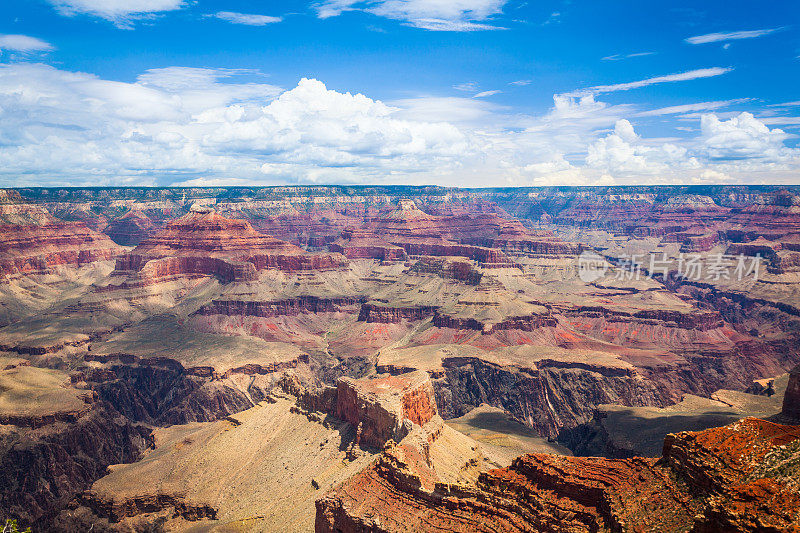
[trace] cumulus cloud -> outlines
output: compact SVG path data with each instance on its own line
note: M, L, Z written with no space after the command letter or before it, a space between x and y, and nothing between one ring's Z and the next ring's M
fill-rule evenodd
M710 112L698 117L699 131L679 140L642 137L629 119L641 111L634 105L604 103L591 94L580 96L555 95L552 108L542 115L525 115L481 98L426 96L383 102L361 94L329 90L320 80L302 79L290 90L266 83L264 75L255 70L170 67L146 71L130 84L33 63L0 64L0 185L16 185L276 183L432 183L461 186L575 184L673 181L722 180L716 171L737 180L794 175L800 167L799 149L787 146L788 134L747 113L728 118Z
M37 52L48 52L56 49L49 43L37 38L25 35L13 34L0 34L0 51L6 51L19 52L25 54Z
M414 174L424 169L456 167L469 150L468 138L453 124L395 118L396 108L358 94L331 92L320 81L304 79L294 88L287 91L262 83L236 83L242 72L176 68L152 70L140 76L136 83L111 82L87 74L66 72L45 65L15 64L0 66L0 157L5 163L0 171L6 182L19 183L20 176L40 176L44 179L98 183L96 176L113 183L126 183L126 179L157 180L168 183L203 175L213 178L224 177L286 181L306 181L318 179L354 181L376 179L395 173Z
M720 120L715 114L706 114L701 117L701 125L702 145L710 159L723 160L740 160L759 159L772 162L779 162L798 157L800 150L786 147L784 142L790 136L780 129L769 129L763 122L756 118L750 113L744 112L726 121Z
M180 9L186 5L184 0L46 0L51 4L64 16L74 16L80 14L90 15L104 19L114 23L117 27L125 29L132 29L134 21L145 18L150 18L157 14Z
M284 18L257 14L248 14L226 11L221 11L209 16L228 22L235 24L255 26L261 26L281 22Z
M379 16L401 21L410 26L433 31L475 31L504 29L487 22L494 16L500 14L507 0L327 0L315 5L319 18L328 18L337 16L347 11L364 11Z
M703 44L736 40L757 38L763 36L779 31L784 28L774 28L770 29L765 29L745 31L724 32L712 33L690 37L684 40L691 44Z
M596 141L588 147L586 162L589 166L617 173L621 172L647 174L662 172L677 164L681 165L696 166L696 161L687 157L687 149L671 143L662 143L657 146L651 146L644 144L630 122L625 119L620 119L615 125L614 132Z

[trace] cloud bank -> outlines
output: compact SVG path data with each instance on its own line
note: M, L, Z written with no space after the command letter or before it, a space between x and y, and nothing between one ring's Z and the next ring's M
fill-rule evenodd
M259 71L173 67L146 71L130 84L33 63L0 64L0 185L202 184L363 183L404 183L473 186L559 184L713 182L723 175L741 181L793 179L800 167L800 150L787 145L789 134L748 113L733 113L724 119L712 111L735 105L737 101L704 102L649 111L649 116L666 117L690 111L701 112L696 119L679 118L686 124L696 124L694 137L667 139L646 138L637 133L636 117L646 120L648 112L631 105L602 103L595 95L555 95L552 108L543 115L523 115L481 98L424 96L386 103L358 93L332 91L317 79L302 79L290 90L266 83Z

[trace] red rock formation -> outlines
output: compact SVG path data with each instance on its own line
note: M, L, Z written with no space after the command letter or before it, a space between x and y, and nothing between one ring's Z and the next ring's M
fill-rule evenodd
M273 268L291 272L307 270L334 269L342 266L347 262L343 257L333 254L310 254L291 244L256 232L248 222L224 218L208 208L194 206L187 215L169 223L154 237L144 240L129 254L124 255L117 261L116 272L134 274L144 282L166 279L183 275L215 275L226 281L245 281L255 279L257 270Z
M202 307L193 314L202 315L249 316L261 317L294 316L303 313L313 313L336 312L358 305L361 301L357 298L322 298L308 295L284 300L272 301L213 300L211 304Z
M436 308L432 306L408 307L391 307L367 303L362 305L359 315L358 320L370 323L398 323L404 320L421 320L429 317L433 315Z
M121 217L111 221L102 231L107 235L115 242L121 245L128 246L136 246L156 232L157 226L152 220L143 213L136 211L130 211Z
M636 322L638 324L647 324L686 329L696 329L702 331L723 327L723 319L717 311L696 311L689 313L684 313L679 311L661 310L644 310L628 313L623 311L607 309L603 307L582 306L566 312L567 316L579 316L585 318L597 317L601 316L609 320Z
M79 502L93 511L96 515L108 518L112 522L119 522L122 518L135 516L145 513L156 513L168 509L178 516L190 521L196 521L202 519L216 520L217 511L209 505L187 503L182 496L171 494L156 494L133 498L128 498L117 500L105 500L92 491L88 489L77 498Z
M367 258L378 259L384 261L398 261L406 258L406 252L402 247L389 244L378 236L362 230L347 229L341 233L341 238L330 244L329 249L333 252L338 252L343 254L349 259L358 259Z
M446 485L428 479L430 474L404 443L386 449L376 462L317 501L316 532L378 532L446 530L460 532L524 531L529 532L661 531L666 532L710 531L797 531L800 518L800 493L785 466L800 458L800 426L785 426L755 419L745 419L729 426L697 432L686 432L667 436L662 459L635 458L627 459L581 458L530 453L515 460L510 467L481 474L475 487Z
M470 262L465 260L449 258L439 258L427 256L419 258L411 267L408 271L419 274L435 274L446 279L456 279L470 285L478 285L483 275L481 270L477 268Z
M424 212L417 207L413 200L401 198L396 209L372 218L367 217L360 229L343 231L342 238L331 244L331 250L343 253L349 257L370 257L385 260L398 260L405 254L416 256L456 256L465 257L481 263L485 266L514 266L506 253L537 255L574 255L580 253L582 245L562 242L547 231L534 235L517 220L501 218L496 212L471 211L465 208L437 215Z
M68 222L54 222L41 225L0 225L0 274L23 274L43 272L53 267L61 265L79 265L111 259L120 254L122 250L106 236L90 229L80 223Z
M387 375L356 380L351 378L340 378L337 385L336 416L358 428L357 440L356 444L381 448L390 438L399 441L408 433L409 429L404 421L409 420L415 424L422 425L426 423L437 413L432 383L426 373L418 371L395 376Z
M707 234L697 235L687 235L683 240L680 250L682 252L696 252L707 251L714 247L719 241L718 233L708 233Z
M543 327L555 327L558 323L556 319L550 316L544 315L534 315L507 317L499 323L485 323L472 318L464 318L448 316L437 311L433 317L433 325L437 327L448 328L462 330L475 330L480 331L484 334L490 334L502 330L507 330L534 331Z

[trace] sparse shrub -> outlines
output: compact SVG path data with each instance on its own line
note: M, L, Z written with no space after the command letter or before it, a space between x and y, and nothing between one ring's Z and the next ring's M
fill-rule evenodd
M23 530L19 529L18 523L16 519L6 519L5 524L2 530L2 533L31 533L31 528L29 527Z

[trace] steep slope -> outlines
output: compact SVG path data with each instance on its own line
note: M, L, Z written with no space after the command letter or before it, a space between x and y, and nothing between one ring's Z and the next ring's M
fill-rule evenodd
M438 527L450 531L553 531L662 531L669 532L740 531L796 531L800 518L800 494L794 480L800 460L800 426L784 426L756 419L745 419L729 426L695 433L687 432L667 436L661 460L640 458L625 459L579 458L538 454L525 455L515 460L510 467L481 473L475 486L425 482L424 474L401 444L388 449L369 467L317 501L317 532L362 532L427 531Z

